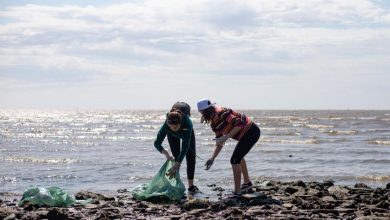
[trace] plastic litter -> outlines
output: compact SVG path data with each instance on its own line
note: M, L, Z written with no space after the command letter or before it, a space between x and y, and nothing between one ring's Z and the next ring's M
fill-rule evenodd
M157 202L165 202L177 200L177 201L182 199L185 191L185 187L182 181L181 181L179 172L177 172L174 178L170 179L166 175L169 169L174 165L174 161L166 161L155 176L150 183L144 184L132 191L132 195L139 200L145 200Z
M33 187L26 190L23 194L23 196L20 202L19 201L19 206L21 206L25 203L27 202L33 205L42 206L61 207L65 207L70 206L77 203L84 204L89 202L88 200L82 201L84 200L76 200L62 189L58 187L54 186L52 187L47 188L39 187Z

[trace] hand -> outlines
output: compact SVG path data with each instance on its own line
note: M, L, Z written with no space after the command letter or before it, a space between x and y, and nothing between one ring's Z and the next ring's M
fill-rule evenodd
M224 135L215 139L216 140L216 144L221 145L222 145L230 138L227 134L225 135Z
M180 163L178 162L176 162L168 171L166 174L170 180L171 179L174 178L180 167Z
M167 160L174 160L174 157L169 154L169 152L164 149L164 151L163 149L161 153L164 154Z
M211 167L214 161L214 159L210 158L210 160L209 158L205 164L206 167L205 170L209 170Z

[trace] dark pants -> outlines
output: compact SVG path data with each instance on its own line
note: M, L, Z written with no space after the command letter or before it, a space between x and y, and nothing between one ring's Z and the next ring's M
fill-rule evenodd
M251 149L256 143L257 142L259 138L261 133L259 127L255 124L253 123L252 125L237 144L230 160L231 164L240 164L241 161L244 157Z
M194 131L192 131L191 139L190 142L190 146L188 150L186 155L187 169L187 178L190 179L194 179L195 168L196 158L195 138L195 136ZM179 156L181 148L180 145L180 139L173 136L168 133L168 135L167 136L171 151L174 157L176 158Z

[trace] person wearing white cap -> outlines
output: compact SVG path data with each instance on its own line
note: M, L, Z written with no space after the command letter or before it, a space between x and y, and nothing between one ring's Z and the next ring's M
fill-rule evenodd
M232 166L234 181L234 192L231 198L239 198L241 194L252 190L252 184L250 180L246 162L244 158L245 156L257 142L260 137L260 129L256 124L252 122L250 118L231 109L218 106L213 103L208 99L203 99L197 102L198 111L202 114L201 123L209 124L216 136L216 145L213 154L210 159L208 159L205 165L207 171L211 167L215 159L218 155L227 140L231 138L237 140L238 142L231 157L230 162ZM244 181L241 186L241 173L243 176Z

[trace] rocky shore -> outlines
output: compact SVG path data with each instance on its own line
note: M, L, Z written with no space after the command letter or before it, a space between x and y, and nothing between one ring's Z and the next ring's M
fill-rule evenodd
M21 207L17 205L19 199L13 193L0 193L0 219L51 219L55 220L76 219L390 219L390 183L383 188L371 188L364 184L358 182L354 187L349 186L335 185L332 180L326 180L322 182L309 182L297 181L293 182L261 181L254 182L254 192L243 196L239 200L213 199L209 200L197 198L184 200L172 204L140 201L135 201L127 190L118 190L117 195L104 195L97 193L82 191L75 195L76 199L84 199L91 198L92 202L85 205L75 205L67 208L47 207L37 207L27 204ZM216 191L218 196L224 196L224 188L211 183L210 189Z

